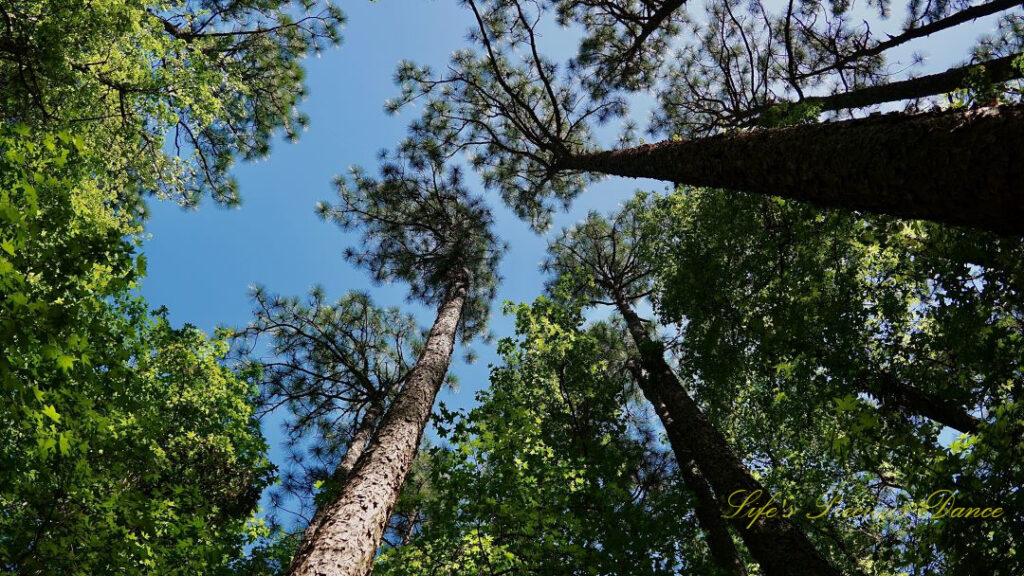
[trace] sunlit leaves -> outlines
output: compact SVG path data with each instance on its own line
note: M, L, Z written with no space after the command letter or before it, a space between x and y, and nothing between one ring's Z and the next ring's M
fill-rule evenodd
M802 491L811 486L837 488L888 504L895 497L923 498L936 489L956 486L963 499L1013 505L1021 479L1019 467L1006 465L1021 440L1014 419L1021 384L1020 241L922 223L822 211L780 200L737 197L718 191L682 189L659 202L649 216L663 234L651 240L659 265L654 302L662 320L680 324L675 349L681 371L694 377L710 414L727 428L748 459L765 470L764 484ZM948 521L913 527L858 526L858 530L881 530L903 546L875 548L874 566L942 565L948 573L966 573L980 565L1001 565L1000 555L977 539L964 538L964 526ZM949 449L938 442L943 425L935 420L977 430ZM989 522L984 529L997 538L1014 538L1010 523Z
M20 573L58 572L72 574L89 574L111 570L125 574L164 573L168 574L221 573L240 552L248 537L244 526L271 471L258 425L253 416L254 387L246 375L236 375L221 365L226 343L209 339L193 327L174 331L162 317L148 318L135 302L122 301L101 308L89 329L98 347L80 344L93 358L92 367L77 363L67 369L38 367L34 374L47 377L30 391L31 403L15 390L6 390L5 423L0 429L2 470L0 559L5 567ZM8 376L24 378L30 374L15 366Z

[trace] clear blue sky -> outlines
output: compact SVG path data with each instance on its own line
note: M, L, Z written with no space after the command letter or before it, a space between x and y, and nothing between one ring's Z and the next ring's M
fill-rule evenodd
M266 160L235 167L243 201L240 209L224 209L207 200L196 210L183 210L170 202L151 202L152 216L147 228L150 237L142 247L148 261L148 274L141 291L152 307L167 305L174 324L191 323L210 333L217 325L243 326L251 319L247 286L259 283L272 292L302 295L312 284L321 283L332 300L349 290L369 290L378 305L398 305L416 316L423 327L431 324L434 310L406 302L406 285L373 286L365 272L350 265L342 258L343 249L358 238L315 216L314 203L335 198L331 177L346 173L348 166L358 164L375 173L377 150L395 145L405 134L406 125L416 110L390 117L382 111L385 100L398 94L392 80L396 64L404 58L442 68L454 49L464 46L471 16L452 1L388 1L372 4L360 0L343 5L348 19L342 47L306 60L310 96L302 108L311 118L310 128L295 145L279 140ZM511 246L501 265L502 283L495 302L492 329L498 337L514 334L513 323L500 314L501 301L530 302L542 292L543 277L538 269L547 241L530 230L494 198L498 233ZM480 356L472 366L462 362L459 349L452 367L460 382L458 391L443 390L441 398L452 408L472 405L474 393L487 384L488 364L497 361L492 348L480 343L471 346ZM636 190L637 182L599 184L573 207L574 214L559 214L553 231L572 223L589 209L607 211ZM281 431L273 423L264 430L272 445L272 458L282 462ZM562 50L572 49L575 41L562 37Z
M311 126L296 145L278 141L267 160L236 167L243 203L240 209L224 209L205 201L197 211L185 211L168 202L154 202L143 252L147 255L149 273L141 291L153 307L167 305L174 323L191 323L209 332L219 325L244 326L251 317L246 287L257 282L281 294L302 294L314 283L322 284L332 299L351 289L370 290L378 305L401 305L427 327L434 312L405 302L405 285L373 287L364 271L352 267L342 257L342 250L356 237L316 218L313 207L318 200L334 198L331 179L355 163L375 172L375 153L400 141L414 110L390 118L383 111L384 100L398 93L391 80L398 60L409 59L442 69L452 51L465 45L470 15L452 0L387 0L373 4L357 0L343 4L348 20L342 47L306 61L311 96L302 108L311 117ZM492 197L499 235L511 246L501 265L502 284L496 300L491 328L498 337L513 335L513 324L500 314L501 301L529 302L542 292L543 277L538 269L547 240L533 233ZM640 187L662 190L665 184L612 179L593 187L574 204L571 214L557 214L553 231L578 220L589 210L609 211ZM487 385L488 364L497 361L491 348L477 343L478 361L473 365L463 364L459 350L453 368L461 383L458 392L442 391L442 399L451 407L471 406L474 392ZM924 43L933 59L924 70L943 69L965 58L969 44L979 31L992 28L992 18L943 37L941 42ZM549 30L544 38L546 52L565 57L576 46L573 31ZM281 459L280 431L269 425L265 431L272 445L272 459ZM900 22L893 22L885 28L895 30Z

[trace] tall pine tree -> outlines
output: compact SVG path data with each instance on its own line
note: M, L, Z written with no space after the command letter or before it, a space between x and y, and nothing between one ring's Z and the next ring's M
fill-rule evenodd
M593 214L583 224L565 233L551 245L547 267L569 283L577 283L581 294L592 301L613 306L625 322L638 357L637 381L665 428L678 461L684 464L694 463L694 489L702 489L699 479L703 475L717 497L719 509L728 516L750 552L768 575L839 574L838 570L817 550L798 525L782 515L762 516L749 520L742 515L728 514L731 504L749 497L760 506L769 501L770 496L687 392L666 360L662 342L650 334L649 326L635 311L634 302L648 295L654 264L644 257L643 231L648 225L642 217L643 202L635 202L610 223Z
M403 280L410 285L412 299L437 307L437 316L424 341L422 351L385 414L367 451L359 458L337 496L323 507L321 524L303 542L288 573L298 576L324 574L362 576L368 572L415 456L437 394L443 384L457 338L470 339L484 327L496 282L495 268L502 249L490 230L492 217L484 204L465 189L459 168L446 166L442 150L431 141L408 141L395 154L383 155L379 178L370 178L355 168L351 183L338 179L340 203L320 205L320 213L345 228L362 231L361 247L347 250L348 259L370 271L376 281Z
M407 377L422 338L413 318L394 308L377 308L368 295L356 292L346 294L334 303L328 302L322 288L314 286L306 299L273 295L260 288L253 289L254 317L247 328L236 335L236 345L245 361L259 365L262 373L260 404L262 414L272 413L283 407L289 414L285 421L288 448L292 452L279 489L270 494L274 507L296 513L310 535L316 531L321 515L314 515L315 500L322 501L336 494L371 441L382 416Z
M422 130L455 130L485 178L522 215L543 226L554 203L568 203L600 175L653 178L676 183L782 196L826 207L875 212L1017 234L1024 233L1024 200L1021 195L1024 112L1019 104L991 105L1019 101L1019 89L1002 83L1021 77L1021 39L1011 14L1005 33L979 44L968 65L937 75L891 83L882 55L889 48L965 22L976 14L1006 11L1013 3L995 2L954 14L952 4L911 6L912 27L900 41L875 40L871 30L854 27L846 13L849 3L790 3L783 15L757 1L747 9L737 2L711 3L705 18L683 18L681 2L559 2L562 22L582 22L591 33L582 43L580 56L562 68L542 53L539 30L550 20L547 4L517 0L467 0L477 24L471 34L473 47L457 52L442 75L406 62L397 71L402 93L392 108L421 98L430 102L415 126ZM594 128L626 114L631 92L642 88L659 98L649 133L668 137L657 144L630 146L633 124L624 122L624 140L617 149L602 148ZM959 90L980 109L955 108L924 113L902 112L835 122L816 122L825 110L853 110L879 104L939 96ZM682 46L677 59L658 56L644 48L648 42L652 50L678 43ZM604 10L583 11L593 3Z

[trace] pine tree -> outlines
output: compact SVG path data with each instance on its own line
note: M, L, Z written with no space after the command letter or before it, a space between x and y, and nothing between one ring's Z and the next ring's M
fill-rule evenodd
M545 265L569 284L578 283L578 292L593 302L613 306L625 322L637 356L636 380L664 426L680 466L691 466L691 490L707 493L707 483L717 498L717 509L726 513L738 493L740 499L756 494L755 500L762 505L770 496L683 387L664 357L665 351L660 341L652 337L646 324L635 311L633 303L649 294L653 263L643 258L642 230L647 226L642 217L642 202L637 202L617 215L612 224L593 214L581 225L565 233L550 246L550 258ZM769 576L786 575L835 574L840 573L816 548L797 525L781 515L757 518L753 521L734 514L730 520L749 551ZM726 570L736 565L731 553L705 502L700 502L702 520L708 523L707 529L716 536L716 556Z
M642 194L608 219L593 214L552 245L549 266L580 296L615 308L626 322L639 359L634 371L652 405L666 404L660 415L679 459L688 447L720 501L743 483L743 465L757 466L758 486L780 489L802 506L813 506L824 491L837 490L866 507L892 507L908 496L923 500L936 490L955 485L959 502L977 507L992 502L1013 506L1020 467L1007 465L1020 441L1017 365L1019 361L1019 241L970 230L951 231L930 223L905 224L885 217L860 218L844 213L822 213L806 205L764 198L738 197L719 191L681 189L663 200ZM1014 520L978 520L974 528L987 537L957 539L964 525L938 519L923 525L887 520L860 523L856 534L823 518L803 525L806 536L843 572L863 563L857 550L872 547L875 560L898 570L928 563L958 574L978 569L1013 573L1003 554L983 544L990 538L1007 543L1020 537ZM680 364L675 370L666 362L663 341L639 315L634 303L649 296L662 322L680 327L672 349ZM771 531L750 535L737 526L747 548L768 574L781 569L770 545ZM943 424L968 432L950 448L938 440ZM717 447L711 454L701 454L701 443Z
M393 154L383 156L379 179L368 177L359 169L353 170L351 186L343 180L338 181L340 201L336 206L321 204L320 213L345 228L362 231L360 248L347 250L348 259L370 270L376 281L403 280L409 284L412 299L437 307L437 314L419 356L380 423L368 450L360 457L335 499L324 504L320 527L303 542L288 573L298 576L324 574L362 576L367 574L414 458L437 394L444 381L457 336L467 340L483 329L496 282L495 269L502 248L489 230L492 217L484 204L465 189L458 167L446 167L441 150L430 141L408 141Z
M787 197L824 207L873 212L980 228L1012 235L1024 233L1024 207L1019 184L1024 176L1024 111L1019 104L991 105L1000 100L1017 101L1020 90L1003 82L1021 78L1021 36L1013 14L1007 16L1003 34L979 44L970 63L941 74L891 83L882 57L886 49L962 23L977 15L1006 11L1015 3L998 1L955 12L951 4L911 6L912 27L899 37L876 41L869 29L858 29L845 14L849 3L793 5L781 16L756 1L746 10L736 1L709 4L707 18L691 21L676 13L683 3L559 2L562 22L582 22L590 32L577 56L563 71L540 51L538 31L548 11L543 4L513 0L467 0L477 24L471 35L475 47L457 52L443 76L406 62L397 71L402 92L392 109L421 98L429 102L414 129L456 131L488 184L522 215L542 227L556 203L568 203L601 175L653 178L670 182ZM649 132L669 137L655 144L630 147L633 124L625 121L622 147L602 150L594 133L596 126L626 115L631 91L651 91L659 100ZM955 90L980 109L953 108L919 114L901 112L834 122L816 122L825 110L852 110L879 104L939 96ZM678 42L682 47L677 58L654 57L645 47L649 41L653 50ZM593 13L582 10L594 4L602 7Z
M412 317L401 313L397 308L376 308L368 295L359 292L347 293L333 304L327 301L322 288L314 287L305 300L273 295L258 287L253 290L254 317L248 327L236 335L235 346L245 361L261 366L261 413L268 414L284 407L290 412L285 424L288 446L292 452L291 465L284 475L280 490L272 494L271 501L283 509L294 506L293 499L302 506L297 513L306 521L308 535L316 532L320 518L309 513L314 504L310 496L316 492L319 502L336 494L373 438L377 426L406 379L422 337Z

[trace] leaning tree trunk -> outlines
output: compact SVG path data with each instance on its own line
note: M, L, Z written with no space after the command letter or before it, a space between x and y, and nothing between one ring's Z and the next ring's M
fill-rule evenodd
M706 533L706 540L712 559L724 574L735 576L746 576L747 571L729 531L727 522L721 512L719 504L705 476L696 463L689 447L681 434L669 434L669 441L676 458L684 483L694 498L694 511L700 526ZM634 379L653 406L659 419L668 430L670 422L675 427L671 413L651 385L645 381L646 377L640 367L631 363L630 370Z
M349 443L348 447L339 464L332 475L332 479L338 482L344 482L355 467L359 459L366 450L370 443L380 415L380 403L371 403L366 410L360 422Z
M1018 53L985 62L948 69L943 72L897 82L866 87L848 92L826 96L804 98L803 103L819 106L821 110L838 110L850 108L860 108L902 100L912 100L952 92L967 85L974 74L978 74L978 80L994 84L998 84L1021 78L1023 72L1014 64L1022 55Z
M995 85L1024 77L1024 72L1014 64L1022 56L1020 52L1008 56L949 69L943 72L889 83L870 86L825 96L809 96L797 102L784 102L761 106L748 110L737 116L736 120L742 121L742 125L750 125L754 123L753 119L771 109L781 105L793 106L798 104L817 107L820 111L832 111L862 108L904 100L912 100L949 93L966 86L973 81Z
M963 433L976 433L981 422L956 402L935 394L920 389L898 380L891 372L883 371L876 375L864 377L861 389L877 399L884 410L900 412L910 415L920 415L940 424L957 430Z
M659 413L674 450L676 445L689 447L685 454L676 454L678 461L684 462L691 456L721 502L728 502L732 494L741 494L733 498L734 502L760 490L762 495L755 508L768 501L768 493L750 473L725 440L681 386L675 374L665 361L662 347L648 337L640 319L625 300L618 298L616 306L625 320L647 375L641 382L643 394L656 406L663 401L666 410ZM838 576L840 572L821 556L799 527L781 515L781 511L772 517L761 515L752 524L749 518L733 515L731 521L749 551L767 576Z
M332 474L330 479L337 485L333 488L340 491L352 470L370 443L380 415L380 403L371 403L365 412L350 440L344 455ZM312 541L324 520L328 507L323 506L317 509L312 519L304 532L303 543Z
M327 505L319 526L312 534L307 534L288 571L291 576L364 576L370 572L375 554L414 458L425 427L429 419L435 398L443 383L447 372L468 287L468 278L461 273L453 283L440 307L424 346L424 351L409 374L405 384L384 416L372 445L359 459L336 499Z
M878 402L881 410L890 413L897 413L910 416L921 416L947 427L955 429L963 433L976 433L981 423L979 419L969 413L962 404L950 398L924 390L899 379L891 370L877 369L861 370L854 379L853 386L854 390L871 396ZM824 357L830 353L825 348L819 347L814 350L818 357Z
M670 434L669 439L673 451L677 456L677 460L684 483L693 495L695 500L694 511L700 526L706 533L706 540L712 559L724 574L735 576L746 576L747 571L733 540L714 494L705 476L696 463L689 448L680 434ZM646 383L645 388L652 392L654 406L660 420L664 423L672 422L672 417L667 407L653 392L653 387Z
M925 219L952 225L965 225L1009 235L1024 235L1024 108L1022 104L967 110L950 110L916 114L895 113L839 122L827 122L723 134L696 140L668 141L626 149L569 155L558 160L552 169L658 179L687 185L712 187L785 197L826 207L882 213L904 218Z
M713 560L723 573L734 576L746 576L747 571L721 513L720 508L706 479L694 460L680 463L680 471L686 485L694 495L696 501L694 509L699 523L706 533L706 541Z

